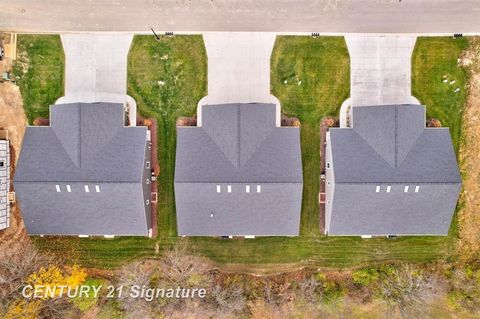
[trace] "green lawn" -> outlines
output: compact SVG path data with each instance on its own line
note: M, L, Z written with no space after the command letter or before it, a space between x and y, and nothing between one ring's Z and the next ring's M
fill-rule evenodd
M437 118L441 121L443 126L449 127L455 149L458 153L459 144L461 135L461 129L463 109L467 97L466 84L468 80L467 73L463 68L457 66L457 60L462 51L468 47L468 38L462 38L454 39L451 37L443 37L431 38L421 37L417 39L412 59L412 94L419 99L421 103L427 106L427 117ZM443 83L443 76L446 76L448 83ZM457 88L461 88L460 92L456 93L453 91ZM455 80L455 83L450 85L451 80Z
M17 40L17 60L13 71L22 94L24 106L29 123L32 123L36 117L49 117L49 106L62 96L64 91L64 56L63 49L59 35L27 35L19 34Z
M395 261L426 262L450 256L452 237L406 237L395 239L367 239L323 236L319 233L318 220L318 202L320 156L319 151L319 122L324 115L336 115L343 100L349 96L349 57L343 37L278 37L271 60L271 92L280 99L284 113L301 119L301 136L304 177L304 188L301 225L301 236L296 238L277 237L259 238L251 240L226 240L199 237L191 238L190 242L196 252L207 257L220 264L243 264L245 268L266 266L276 264L298 264L331 267L346 267L374 262ZM128 66L128 92L137 101L139 112L145 116L155 117L158 121L159 157L161 169L159 203L159 235L157 239L129 238L120 238L112 240L92 239L34 239L38 244L46 249L63 253L84 265L95 267L116 267L127 261L140 257L155 257L157 251L177 240L173 185L175 150L175 119L180 116L190 116L195 114L197 101L206 94L206 55L201 36L179 36L163 39L159 42L152 36L136 36L130 52ZM434 87L415 78L434 67L432 61L439 64L450 64L445 61L458 55L457 41L447 55L439 55L434 46L426 52L423 48L415 50L414 63L414 85L421 94L415 94L429 106L429 114L439 118L449 126L454 112L450 104L440 103L434 105L425 100ZM429 46L429 41L435 43L438 39L419 39L419 46ZM465 74L461 72L456 83L463 83ZM458 112L462 105L461 100L456 106ZM442 110L450 116L440 117ZM419 61L420 52L424 57Z
M319 237L319 209L318 200L320 173L320 148L319 127L320 119L327 115L337 115L342 102L349 97L349 55L343 37L328 37L317 39L309 37L277 37L271 60L271 92L280 100L283 112L291 116L299 117L302 125L301 130L302 160L304 175L304 187L302 207L301 236Z
M135 36L129 53L128 66L128 93L136 100L138 111L143 117L153 117L157 120L158 128L158 155L161 171L158 181L159 185L158 208L158 223L159 237L157 241L151 239L130 237L126 238L117 238L112 240L68 238L56 239L51 243L51 239L35 238L36 242L43 248L60 253L65 250L76 260L84 265L92 267L115 267L123 262L141 257L155 257L155 245L162 247L166 244L170 244L170 239L176 239L175 203L173 186L176 138L175 125L176 119L181 116L190 116L195 114L197 102L206 95L207 71L206 53L201 36L178 36L173 38L163 37L161 41L156 41L154 36Z
M128 93L136 100L139 112L144 116L156 118L158 125L158 154L161 172L159 179L158 224L158 230L161 237L176 237L175 205L173 184L174 174L176 137L175 124L177 118L181 116L191 116L195 114L197 102L206 95L207 73L206 54L202 36L184 36L172 38L164 38L157 42L153 36L135 36L129 55L128 70ZM163 85L158 84L163 81Z

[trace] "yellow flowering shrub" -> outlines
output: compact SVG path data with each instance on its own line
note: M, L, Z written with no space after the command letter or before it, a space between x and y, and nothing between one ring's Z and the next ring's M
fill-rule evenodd
M3 319L39 319L39 310L41 309L41 305L42 301L40 300L31 301L21 300L17 300L8 307L7 311L4 315Z
M86 281L87 275L86 271L82 268L76 265L70 268L63 271L57 266L52 265L47 268L43 267L38 271L30 275L26 280L27 284L33 287L40 286L47 288L51 287L66 286L74 288L80 285ZM57 289L57 294L59 291Z

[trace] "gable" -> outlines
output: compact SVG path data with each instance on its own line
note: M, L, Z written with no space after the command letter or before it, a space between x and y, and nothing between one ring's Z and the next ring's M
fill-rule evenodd
M177 142L175 182L258 181L302 182L302 173L299 128L275 128L275 104L230 104L224 105L206 106L202 117L203 127L177 127Z
M352 115L353 129L359 135L393 168L400 166L402 162L415 144L417 139L425 128L425 111L423 106L417 105L393 105L391 106L377 106L353 107Z
M80 104L58 105L52 106L51 126L45 127L27 127L15 177L15 182L28 181L91 181L100 180L104 182L141 182L146 143L146 127L123 127L123 104L95 103L92 104Z
M333 165L335 172L335 182L356 183L367 183L384 182L397 183L408 182L431 183L460 183L460 176L457 165L456 157L448 128L426 128L424 123L425 115L423 107L413 107L400 105L395 107L385 106L365 107L357 107L364 110L354 111L355 118L353 128L333 128L329 130ZM386 135L385 142L381 142L383 137L382 133ZM377 120L386 120L379 124L375 124Z

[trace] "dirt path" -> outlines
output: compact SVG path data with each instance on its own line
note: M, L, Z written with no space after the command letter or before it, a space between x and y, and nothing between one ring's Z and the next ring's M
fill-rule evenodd
M4 83L0 83L0 128L7 129L12 149L11 153L12 161L12 168L17 161L26 127L27 121L23 108L23 104L19 88L11 83L8 82ZM8 254L16 244L20 244L27 238L23 222L17 204L14 204L11 210L11 226L7 229L0 231L0 259L4 253Z
M465 260L480 259L480 234L479 230L480 226L480 38L476 37L471 43L470 47L463 55L460 63L468 68L470 73L469 94L463 118L463 142L460 148L459 158L463 177L463 190L460 203L464 203L458 214L459 222L460 239L458 243L460 250L461 258Z

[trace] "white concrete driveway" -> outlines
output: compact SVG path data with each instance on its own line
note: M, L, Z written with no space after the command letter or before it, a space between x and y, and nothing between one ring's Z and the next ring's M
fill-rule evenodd
M346 40L350 56L351 72L351 96L350 103L354 106L417 103L419 102L411 96L411 57L415 44L416 36L347 36Z
M66 62L65 65L65 96L59 101L63 103L74 102L126 102L127 72L127 57L133 35L66 34L60 36L64 49Z
M275 41L275 34L271 33L229 32L211 33L203 35L208 59L208 95L201 100L198 105L230 103L250 103L254 102L273 103L280 107L279 100L270 94L270 59ZM198 122L201 126L201 112L198 112Z
M130 123L135 126L136 120L136 104L134 100L127 95L127 58L133 35L127 34L103 35L105 34L62 34L61 38L65 56L65 95L58 100L55 104L82 102L90 103L93 102L111 102L124 103L128 104L129 109Z

